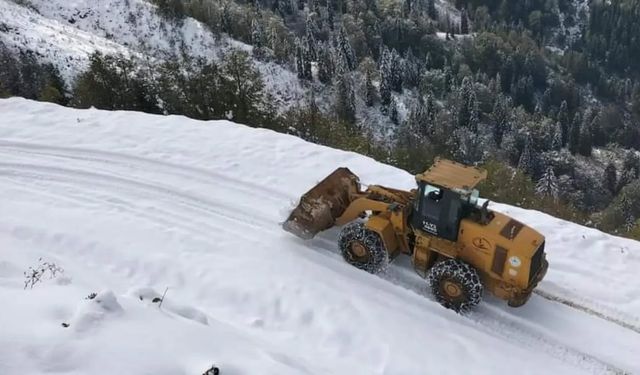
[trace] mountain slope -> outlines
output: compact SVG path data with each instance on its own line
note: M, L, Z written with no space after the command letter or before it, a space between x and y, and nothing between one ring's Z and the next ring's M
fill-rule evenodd
M366 182L406 188L414 186L412 175L362 156L314 145L293 137L221 121L200 122L180 117L162 117L136 113L70 109L18 99L0 100L0 195L0 242L3 255L0 265L0 296L5 302L0 319L0 372L4 374L45 373L119 373L198 374L215 362L228 374L343 374L496 373L517 370L521 373L640 373L638 328L640 290L633 276L640 263L640 245L537 213L500 205L495 206L540 229L548 238L549 274L539 289L578 308L537 296L521 309L511 309L491 297L469 316L460 316L441 307L425 292L425 284L402 259L379 278L346 265L335 251L336 229L306 243L282 231L279 225L301 193L338 166L347 166ZM23 290L23 273L41 258L64 268L65 274ZM162 309L150 301L163 293L169 287ZM91 292L99 292L95 299L82 299Z
M217 37L202 24L188 17L179 23L165 21L157 13L153 4L143 0L113 0L103 1L98 4L90 0L66 1L28 0L29 7L17 5L10 0L0 0L0 41L15 50L34 51L41 61L51 63L58 68L68 84L72 85L78 75L88 68L89 55L97 51L106 54L120 54L133 57L140 65L151 64L166 60L180 59L184 56L215 61L232 48L251 50L249 46L226 37ZM254 61L262 75L268 92L274 96L279 109L284 110L302 98L303 92L295 74L274 63Z

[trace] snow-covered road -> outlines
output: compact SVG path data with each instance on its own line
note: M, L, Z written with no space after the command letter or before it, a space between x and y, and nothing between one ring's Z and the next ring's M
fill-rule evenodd
M367 182L409 188L414 179L405 172L361 156L310 144L296 138L221 121L206 122L125 112L81 111L18 99L0 100L0 300L0 374L37 374L53 372L65 374L199 374L216 362L225 374L445 374L515 372L525 374L556 373L640 373L640 285L634 272L640 268L640 243L610 236L538 213L501 205L493 205L540 229L548 238L549 274L539 287L545 298L535 295L523 308L513 309L490 297L472 314L463 317L441 307L427 294L424 281L413 272L407 260L398 261L382 276L369 275L345 264L335 250L336 229L306 243L281 230L279 224L302 193L338 166L347 166ZM23 291L23 273L41 257L66 269L64 274ZM161 310L152 300L168 288ZM90 292L99 292L95 299L84 299Z

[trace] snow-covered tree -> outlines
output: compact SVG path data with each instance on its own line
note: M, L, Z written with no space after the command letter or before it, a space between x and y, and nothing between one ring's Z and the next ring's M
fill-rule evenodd
M469 77L465 77L459 90L458 96L459 100L458 117L458 127L468 127L472 132L477 132L477 130L479 119L479 113L477 100L473 84Z
M543 197L550 197L557 201L559 193L558 185L558 181L556 177L552 166L548 166L542 176L538 181L535 188L537 194Z
M342 25L340 29L337 37L336 46L339 53L346 63L348 70L354 70L357 64L355 53L352 47L344 25Z
M525 146L521 154L519 159L517 168L521 170L530 176L534 174L535 165L531 142L532 144L531 138L528 136L525 143Z
M554 127L552 139L551 144L551 149L557 151L561 150L562 146L562 127L560 123L561 122L556 122Z

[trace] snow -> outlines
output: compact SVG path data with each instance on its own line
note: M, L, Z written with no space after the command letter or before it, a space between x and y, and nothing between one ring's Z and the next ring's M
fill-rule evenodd
M226 374L434 374L555 373L569 374L640 373L640 286L635 280L640 261L640 244L538 213L495 203L491 207L510 214L546 234L550 270L538 289L546 298L537 294L524 306L515 310L489 295L473 313L463 317L441 307L426 291L425 281L415 274L407 259L399 259L381 276L370 275L347 265L336 251L337 229L329 230L308 243L281 230L280 224L301 194L338 166L347 166L365 182L404 188L414 187L412 175L362 156L307 143L298 138L222 121L201 122L177 116L156 116L139 113L71 109L15 98L0 100L0 248L0 299L4 301L0 315L0 374L201 374L215 363ZM41 259L64 267L64 273L25 290L23 272ZM169 287L161 308L155 301Z
M183 53L191 57L200 57L215 62L232 48L251 51L250 46L224 36L216 37L206 26L191 18L186 18L180 23L166 22L157 14L153 5L143 0L102 0L98 2L90 0L29 0L30 7L23 7L9 0L0 0L0 40L15 50L32 50L44 62L50 62L58 68L67 83L72 84L76 76L87 68L89 56L97 51L107 54L121 54L132 57L142 64L159 62L168 59L179 58ZM284 110L304 96L296 75L276 63L253 61L263 76L267 90L276 98L278 109Z

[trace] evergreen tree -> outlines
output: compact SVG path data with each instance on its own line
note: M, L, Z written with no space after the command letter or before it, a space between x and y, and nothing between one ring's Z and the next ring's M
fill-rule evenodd
M567 101L563 100L560 107L558 114L558 120L561 126L561 134L562 146L567 145L569 137L569 131L570 123L568 109Z
M581 126L581 117L579 113L576 113L573 121L571 127L568 141L569 151L574 155L579 152L580 145L579 147L580 142Z
M460 14L461 20L460 34L468 34L469 32L469 22L468 15L466 9L467 8L463 8Z
M339 119L349 124L355 124L356 118L355 96L351 81L346 72L337 79L336 102L336 112Z
M636 178L640 177L640 158L632 151L627 151L625 157L623 161L623 170L628 171Z
M392 122L397 125L399 124L399 116L396 99L392 97L389 107L389 117Z
M433 20L437 20L438 15L437 10L435 6L435 0L427 0L427 13L429 17Z
M296 60L295 58L297 76L300 80L301 79L305 78L305 64L304 55L302 47L299 42L297 43L296 44Z
M458 95L459 100L458 117L458 126L463 127L468 127L473 133L477 132L477 129L479 120L478 105L473 84L469 78L470 77L465 77L462 82Z
M524 149L520 156L517 168L527 174L531 176L534 174L535 168L535 164L533 153L531 149L532 147L531 142L532 144L531 138L528 136L526 140Z
M153 0L158 7L158 12L164 17L174 19L182 19L185 15L182 0Z
M258 19L253 19L251 25L252 29L251 38L251 42L253 46L253 54L256 58L260 59L264 57L266 52L264 48L265 46L265 40L264 31Z
M580 132L580 136L578 148L578 152L584 156L590 157L592 153L592 147L593 141L590 126L582 125Z
M335 10L333 6L332 7L332 2L331 0L327 0L327 19L329 26L329 30L333 31L335 27Z
M557 201L559 193L558 185L558 181L555 175L553 168L549 165L542 176L538 181L535 188L537 194L543 197L550 197Z
M422 137L432 137L433 133L433 129L432 128L433 124L430 119L429 116L428 104L429 100L428 98L426 103L422 103L419 101L414 105L409 113L407 120L407 126L411 134Z
M503 138L505 133L510 127L509 122L509 104L507 100L503 95L499 95L495 101L492 113L493 126L493 138L498 148L501 147Z
M402 66L402 81L409 87L415 87L419 84L420 74L420 69L418 61L413 52L411 48L408 48L405 54L404 60Z
M365 101L366 105L370 107L374 105L375 103L375 88L372 82L371 75L369 71L366 72L365 85Z
M606 189L615 195L617 192L617 173L615 165L613 163L609 163L605 169L604 174L604 185Z
M556 122L554 129L551 145L551 149L557 151L561 150L562 148L562 129L560 122Z
M327 43L321 48L319 49L318 72L318 77L319 81L325 84L330 83L334 74L334 65L332 49Z
M357 63L354 51L352 47L344 25L342 25L339 32L336 45L339 53L346 63L349 70L355 69Z

